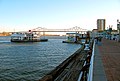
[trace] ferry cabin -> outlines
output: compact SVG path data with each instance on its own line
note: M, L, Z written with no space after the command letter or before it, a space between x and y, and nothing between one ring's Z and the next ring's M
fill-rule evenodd
M37 34L33 33L26 33L16 32L18 33L13 33L11 36L11 41L17 41L24 40L22 41L34 40L39 38Z
M80 39L85 39L86 38L86 34L73 33L66 33L68 43L69 42L78 42L82 40Z

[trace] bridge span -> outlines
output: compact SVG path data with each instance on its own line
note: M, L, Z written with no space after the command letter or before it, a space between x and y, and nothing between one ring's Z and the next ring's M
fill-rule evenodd
M83 29L79 27L75 26L75 27L67 29L49 29L41 27L37 27L37 28L31 30L31 31L36 32L87 32L88 30L87 29Z
M78 32L82 34L85 34L88 30L89 32L89 30L81 28L77 26L74 27L66 29L48 29L43 27L39 27L32 29L29 30L32 32L40 32L38 33L42 32L44 33L47 32ZM18 31L21 32L29 32L27 31ZM14 32L8 32L11 33L16 33Z

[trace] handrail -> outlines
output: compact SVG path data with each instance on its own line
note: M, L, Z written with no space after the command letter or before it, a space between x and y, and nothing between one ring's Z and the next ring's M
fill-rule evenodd
M78 81L80 81L82 77L83 73L82 70L79 76ZM83 66L87 65L86 64L86 62L84 62Z
M94 57L95 46L95 42L94 40L93 45L92 53L91 56L92 54L90 62L89 71L87 75L87 81L92 81L93 77L93 69ZM81 81L82 76L83 72L81 71L79 76L78 81ZM86 64L86 62L85 62L83 66L87 65Z
M93 77L93 69L94 57L95 46L95 42L94 40L92 53L90 64L88 77L87 80L88 81L92 81Z

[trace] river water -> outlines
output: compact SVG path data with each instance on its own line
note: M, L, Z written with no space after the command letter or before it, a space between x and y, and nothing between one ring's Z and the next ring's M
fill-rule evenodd
M43 42L25 43L14 43L9 41L10 39L10 37L0 37L0 81L36 81L38 80L53 69L57 66L72 54L78 49L82 46L79 44L74 44L62 43L63 40L66 40L64 39L48 39L48 42Z

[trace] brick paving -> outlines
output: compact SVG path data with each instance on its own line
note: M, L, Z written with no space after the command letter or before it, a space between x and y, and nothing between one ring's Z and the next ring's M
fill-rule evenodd
M105 71L106 76L108 81L120 81L120 43L116 41L112 40L102 39L102 45L98 45L99 52L100 52L103 64Z

